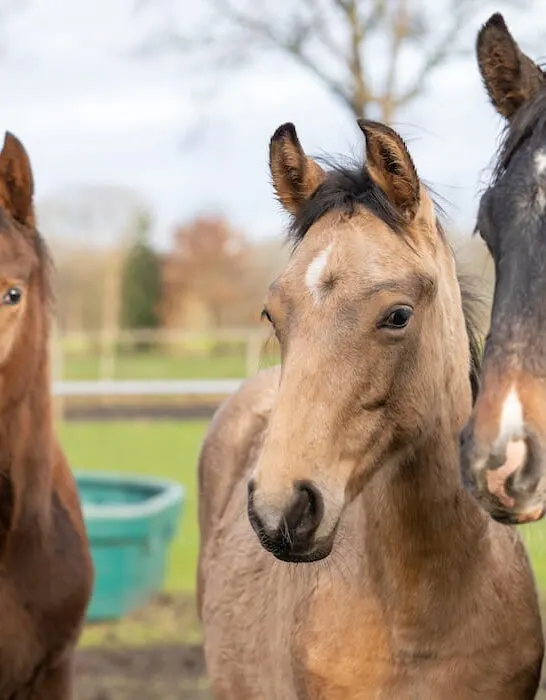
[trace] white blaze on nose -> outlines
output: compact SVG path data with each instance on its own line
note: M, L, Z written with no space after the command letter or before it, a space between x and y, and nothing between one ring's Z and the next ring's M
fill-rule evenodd
M312 260L307 269L305 277L305 282L308 289L314 297L316 302L320 300L320 285L324 271L328 262L328 260L333 244L331 243Z
M498 441L501 442L520 439L523 437L524 429L523 408L517 392L516 388L512 387L505 400L502 408Z
M546 149L538 149L534 155L534 161L536 170L536 174L540 176L546 171Z
M534 160L536 175L541 181L546 171L546 149L538 149L534 155ZM546 195L543 186L539 186L536 196L536 204L541 212L546 208Z

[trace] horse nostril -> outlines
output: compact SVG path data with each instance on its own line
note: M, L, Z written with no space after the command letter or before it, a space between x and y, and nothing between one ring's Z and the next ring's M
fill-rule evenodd
M255 512L254 503L255 483L254 479L249 479L247 487L247 512L249 517L252 524L257 526L261 526L261 522L258 517L257 513Z
M255 483L254 479L250 479L248 483L247 514L251 525L255 532L259 533L263 528L263 522L256 511L254 505L254 501Z
M288 530L293 532L301 537L309 537L315 532L323 518L324 510L324 503L322 495L320 491L314 483L306 480L295 482L296 497L292 505L285 514L285 519Z
M252 477L248 482L247 489L248 487L248 495L249 499L252 498L255 490L255 481Z

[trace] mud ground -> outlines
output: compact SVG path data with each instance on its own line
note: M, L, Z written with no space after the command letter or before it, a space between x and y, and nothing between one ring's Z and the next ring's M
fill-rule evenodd
M113 624L87 625L76 658L76 700L212 700L208 690L204 658L201 643L202 638L193 597L160 595L144 608Z
M202 648L189 646L162 647L158 646L144 649L109 650L91 649L79 651L76 667L78 700L211 700L206 680Z

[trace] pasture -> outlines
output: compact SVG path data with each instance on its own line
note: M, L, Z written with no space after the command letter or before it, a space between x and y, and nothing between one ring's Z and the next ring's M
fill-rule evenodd
M191 379L202 377L209 379L221 379L245 377L245 353L233 352L215 356L207 354L183 355L171 355L157 351L139 352L122 353L117 356L112 379ZM101 378L100 355L92 353L67 355L63 370L63 380L92 380Z
M238 379L255 373L258 368L278 363L280 359L278 346L273 336L263 336L264 327L236 332L234 337L211 339L206 336L188 339L184 338L163 342L159 335L153 335L145 345L138 346L138 336L129 332L125 334L127 338L110 346L101 339L90 336L73 339L69 337L63 339L56 345L56 368L57 378L67 380L126 379L193 379L197 378L218 379Z
M70 422L60 425L60 437L74 469L97 469L166 477L186 485L188 497L181 527L172 546L165 593L148 607L115 624L87 626L82 638L78 663L81 700L117 700L147 698L202 700L209 698L200 646L201 634L195 612L193 596L198 540L196 516L196 460L206 427L203 421L120 422ZM546 521L523 529L546 609ZM540 699L546 700L546 687Z

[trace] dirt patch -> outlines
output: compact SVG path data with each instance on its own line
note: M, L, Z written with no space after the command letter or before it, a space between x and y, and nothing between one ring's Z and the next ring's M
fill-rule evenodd
M78 700L212 700L208 691L200 625L197 616L193 597L162 594L156 597L145 607L113 623L90 624L86 626L76 658L76 686Z
M118 621L112 622L87 624L80 642L80 648L87 649L91 648L106 649L150 648L161 647L193 647L200 646L202 642L202 633L196 610L194 597L190 596L161 594L152 599L149 604Z
M77 697L81 700L211 700L206 679L203 652L201 647L162 647L158 646L144 649L107 650L93 649L81 650L78 654L76 662L76 677Z

